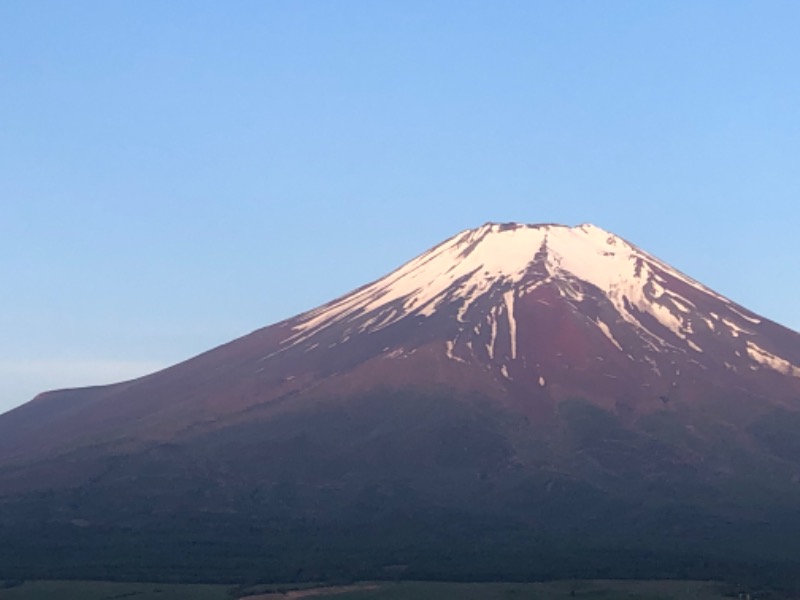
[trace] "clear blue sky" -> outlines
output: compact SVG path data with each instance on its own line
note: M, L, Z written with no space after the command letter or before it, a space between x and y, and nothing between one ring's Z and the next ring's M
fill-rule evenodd
M490 221L594 223L628 239L754 311L800 330L800 1L466 1L80 1L4 0L0 10L0 413L48 388L108 382L170 364L317 305L387 272L451 234Z

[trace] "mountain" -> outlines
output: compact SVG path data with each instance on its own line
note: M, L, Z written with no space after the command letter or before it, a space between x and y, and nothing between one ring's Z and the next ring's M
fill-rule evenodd
M318 308L260 330L150 376L109 386L49 392L0 417L0 531L7 541L0 550L0 576L105 577L272 580L367 577L530 579L554 577L745 577L800 583L800 335L743 308L619 237L594 226L490 224L454 236L378 280Z

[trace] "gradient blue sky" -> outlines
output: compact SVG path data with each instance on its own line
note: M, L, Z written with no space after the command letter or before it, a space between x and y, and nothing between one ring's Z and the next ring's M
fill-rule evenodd
M799 330L800 308L800 3L795 1L395 1L72 1L4 0L0 13L0 413L48 388L109 382L163 367L323 302L368 282L455 233L491 221L594 223L626 238L752 310Z

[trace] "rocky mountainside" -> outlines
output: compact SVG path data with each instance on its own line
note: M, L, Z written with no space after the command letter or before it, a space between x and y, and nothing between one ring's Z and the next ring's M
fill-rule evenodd
M800 569L800 441L800 335L743 308L626 241L595 226L488 224L452 237L384 277L316 309L265 328L151 376L110 386L49 392L0 417L0 525L13 542L0 562L33 573L61 576L203 576L236 577L244 571L263 579L366 576L529 578L557 576L741 576L766 572L788 580Z

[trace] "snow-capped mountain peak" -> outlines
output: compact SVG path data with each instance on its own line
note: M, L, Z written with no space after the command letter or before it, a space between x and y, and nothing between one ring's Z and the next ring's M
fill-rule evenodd
M463 231L417 257L377 281L294 319L279 352L298 346L306 347L318 344L314 337L325 331L327 346L343 343L360 333L375 334L410 318L416 322L434 319L441 324L447 357L457 361L482 360L497 363L500 357L518 360L521 347L535 345L538 332L529 324L518 322L519 307L551 304L548 294L556 294L577 321L599 333L612 350L660 375L670 369L677 353L701 368L757 369L765 367L782 374L800 377L800 357L790 356L759 336L760 318L627 241L595 225L583 224L574 227L552 224L487 223L475 229ZM500 366L505 377L513 367L505 363ZM506 340L504 348L498 348L500 338ZM486 348L483 359L476 348Z
M544 280L556 278L591 285L606 295L626 320L635 320L627 307L632 305L652 314L670 328L676 329L678 315L668 316L663 309L655 309L645 300L648 283L653 289L650 295L663 296L664 277L669 276L705 293L729 302L705 287L618 237L594 225L586 224L575 227L556 225L529 225L488 223L479 228L462 232L419 256L380 280L305 315L296 328L300 336L337 322L376 313L381 317L365 326L367 330L384 327L408 315L430 316L445 302L459 302L462 316L476 298L497 286L507 290L527 281L522 291L541 284ZM684 309L689 301L669 291L674 304ZM581 293L571 286L566 292L574 291L576 299ZM538 273L539 277L530 278L531 272Z

